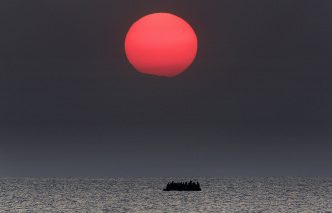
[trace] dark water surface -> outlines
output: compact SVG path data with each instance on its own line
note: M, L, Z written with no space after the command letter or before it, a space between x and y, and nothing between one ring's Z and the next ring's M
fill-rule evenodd
M41 179L29 178L16 179L12 178L0 178L0 212L256 212L332 212L332 178L324 178L272 177L270 178L191 178L200 182L203 190L202 192L163 192L162 189L169 180L184 181L191 179L165 178L84 179L59 179L45 178Z

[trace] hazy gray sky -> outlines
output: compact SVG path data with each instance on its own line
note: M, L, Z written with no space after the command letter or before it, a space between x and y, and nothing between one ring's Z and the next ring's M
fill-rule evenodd
M128 1L78 1L6 0L0 2L0 176L121 176L252 175L331 175L332 159L332 98L332 39L332 1L280 1L212 0L206 1L192 0ZM175 78L168 79L142 75L135 71L126 60L124 52L124 38L131 24L139 18L153 12L171 12L187 20L196 30L199 41L199 50L197 59L187 72Z

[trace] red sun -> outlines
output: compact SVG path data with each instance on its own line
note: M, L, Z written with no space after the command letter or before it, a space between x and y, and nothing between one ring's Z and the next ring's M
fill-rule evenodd
M166 77L173 77L178 75L185 71L192 63L196 56L198 45L197 37L193 29L186 21L175 15L167 13L155 13L143 17L132 25L127 34L125 41L125 49L127 57L130 63L141 73Z

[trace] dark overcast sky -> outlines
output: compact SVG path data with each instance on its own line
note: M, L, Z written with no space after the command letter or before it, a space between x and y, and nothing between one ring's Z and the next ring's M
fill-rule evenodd
M58 0L54 1L34 0L2 0L0 6L0 176L170 176L305 175L332 175L332 73L332 1L326 0L315 1L227 0L166 0L126 0L116 1L108 0L88 1ZM171 12L187 20L196 30L199 41L199 50L196 62L182 75L170 79L142 75L135 71L126 60L124 52L124 38L131 24L139 18L152 12Z

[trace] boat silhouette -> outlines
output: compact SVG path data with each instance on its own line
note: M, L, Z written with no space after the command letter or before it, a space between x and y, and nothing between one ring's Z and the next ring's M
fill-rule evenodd
M195 182L191 181L187 182L176 182L172 181L167 184L166 188L163 189L163 191L201 191L201 188L199 182Z

